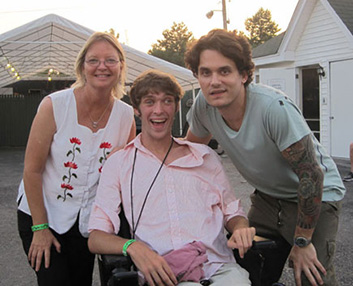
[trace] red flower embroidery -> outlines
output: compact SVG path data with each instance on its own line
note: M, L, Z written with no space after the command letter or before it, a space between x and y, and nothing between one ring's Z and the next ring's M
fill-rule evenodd
M72 162L68 162L64 163L64 166L69 168L76 169L78 168L76 163Z
M62 183L61 186L61 188L71 190L73 190L73 186L69 185L71 184Z
M112 148L112 144L108 142L102 142L100 145L100 149L103 149L103 155L99 158L99 162L101 165L102 166L98 169L101 174L101 169L103 165L105 160L106 160L108 155L109 155L110 152L106 150Z
M71 138L70 139L70 143L74 143L80 145L81 143L80 139L79 139L75 137Z
M108 142L104 142L102 143L101 143L100 147L101 149L104 148L108 149L112 147L112 145Z
M73 137L69 139L69 140L72 145L72 149L71 149L67 152L66 157L72 157L67 159L71 160L65 163L64 161L64 167L68 168L67 172L68 173L63 175L62 180L61 188L63 189L63 194L57 196L57 199L61 199L65 202L68 196L69 197L73 197L71 193L67 191L69 191L74 189L73 185L70 184L72 179L77 179L77 174L72 171L78 168L78 165L74 162L76 158L76 154L81 153L81 149L76 145L81 145L81 143L80 139L76 137Z

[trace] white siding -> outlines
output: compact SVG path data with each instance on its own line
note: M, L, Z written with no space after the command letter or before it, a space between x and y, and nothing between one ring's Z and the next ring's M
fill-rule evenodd
M319 0L317 3L301 37L296 50L296 66L303 66L320 63L324 59L328 61L336 60L340 58L347 58L347 51L351 50L345 35L327 10L323 6Z
M329 62L334 60L347 58L349 51L353 54L348 41L344 33L336 21L321 3L319 0L317 3L302 35L299 41L295 53L296 55L295 66L300 67L309 65L320 64L324 69L326 73L326 76L320 79L320 130L321 136L320 140L322 144L327 150L331 150L330 121L330 104L329 81Z
M273 55L273 62L265 57L256 59L257 65L257 72L263 68L296 68L299 74L300 69L306 67L315 67L320 66L324 68L326 75L320 78L320 141L329 152L332 148L331 135L332 127L330 118L332 105L337 103L331 101L334 97L336 101L338 97L331 94L330 79L331 75L330 66L331 62L353 59L353 49L351 35L332 9L324 0L317 0L312 2L302 1L307 5L301 13L295 13L294 16L299 18L292 19L291 22L294 26L295 32L289 41L288 47L283 45L279 55ZM280 60L284 53L289 51L294 51L294 61L288 62ZM296 102L301 102L301 88L297 87ZM347 121L348 122L353 122L353 113ZM300 37L293 36L299 34L303 31ZM296 84L300 84L300 77ZM315 2L314 7L310 6ZM311 16L310 13L312 7Z

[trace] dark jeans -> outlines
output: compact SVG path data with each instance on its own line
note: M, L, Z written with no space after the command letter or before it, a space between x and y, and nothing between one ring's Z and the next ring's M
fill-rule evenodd
M264 261L262 271L262 281L261 285L266 286L278 281L280 277L286 261L292 247L297 217L297 203L290 202L273 198L256 190L251 196L251 200L252 204L248 216L250 225L255 227L258 235L280 241L278 249L273 250L269 250L262 254ZM336 280L333 262L336 244L336 237L341 206L341 202L323 202L321 208L320 216L312 238L312 242L316 250L318 259L326 269L327 275L322 277L325 285L330 286L334 286L338 285ZM302 278L302 286L311 285L303 273Z
M85 238L80 234L78 226L78 218L76 222L68 232L61 235L50 229L61 245L61 253L57 252L54 246L52 246L50 257L50 265L47 270L44 266L44 257L40 269L37 273L36 271L38 285L43 286L78 286L76 285L88 286L92 285L92 278L94 263L94 255L89 252L87 242L87 238ZM20 211L18 211L18 229L26 255L28 255L33 236L31 229L32 223L32 217Z

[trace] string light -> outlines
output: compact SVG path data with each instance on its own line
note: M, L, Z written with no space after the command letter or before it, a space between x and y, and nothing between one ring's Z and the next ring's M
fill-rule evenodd
M52 68L51 67L48 71L48 81L52 81L52 75L56 75L56 76L60 75L60 72Z
M5 63L1 63L2 67L3 65L5 69L9 74L9 75L18 80L22 79L19 73L15 68L10 62L6 55L5 54L2 48L0 46L0 49L2 61L5 60ZM6 66L5 64L6 62Z
M5 68L13 78L17 78L15 79L20 80L21 78L21 77L18 71L16 71L16 69L12 64L8 62L5 66Z

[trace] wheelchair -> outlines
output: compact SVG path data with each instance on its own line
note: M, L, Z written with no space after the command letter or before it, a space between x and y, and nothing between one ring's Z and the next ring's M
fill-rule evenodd
M101 286L138 286L138 275L137 270L130 257L121 255L98 255L98 262ZM253 286L261 286L261 278L264 274L262 272L265 258L264 258L263 253L267 251L275 251L278 246L281 242L269 239L265 239L260 237L256 237L250 250L246 254L248 258L246 259L241 259L237 250L233 250L234 256L238 264L244 268L249 272L250 280ZM123 211L122 209L120 216L121 226L118 235L127 239L131 238L129 226ZM213 285L209 280L204 280L199 283L204 286ZM274 283L270 286L285 286L283 283Z

